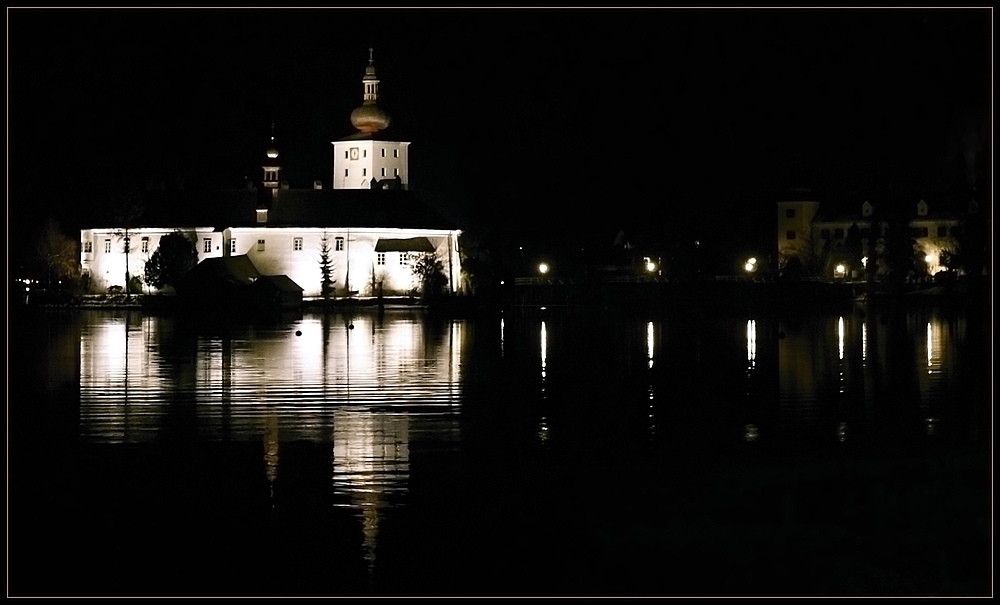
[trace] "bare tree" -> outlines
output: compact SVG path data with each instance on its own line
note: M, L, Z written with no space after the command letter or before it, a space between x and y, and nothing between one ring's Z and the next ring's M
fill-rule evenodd
M80 275L80 269L78 251L76 241L71 239L62 232L58 224L54 219L50 218L39 239L37 249L40 260L44 263L47 273L48 289L52 288L52 279L55 278L60 281L66 279L74 279Z

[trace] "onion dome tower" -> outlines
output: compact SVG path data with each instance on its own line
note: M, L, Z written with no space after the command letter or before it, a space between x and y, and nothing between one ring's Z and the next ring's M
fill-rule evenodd
M380 82L376 74L373 57L373 49L369 47L369 61L362 80L363 90L363 104L352 111L350 118L356 132L333 142L333 166L332 185L334 189L408 189L408 152L409 142L386 137L383 133L390 123L390 117L378 106L379 86Z

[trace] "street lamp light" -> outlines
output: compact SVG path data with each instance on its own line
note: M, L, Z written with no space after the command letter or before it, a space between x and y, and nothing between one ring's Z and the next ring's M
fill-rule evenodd
M757 267L757 260L755 257L750 257L745 263L744 268L749 274L755 271Z
M543 275L548 273L549 269L549 265L545 262L541 262L540 264L539 262L538 269L539 273L543 274Z
M846 271L846 267L842 264L838 264L835 268L835 273L836 277L841 278L845 276Z

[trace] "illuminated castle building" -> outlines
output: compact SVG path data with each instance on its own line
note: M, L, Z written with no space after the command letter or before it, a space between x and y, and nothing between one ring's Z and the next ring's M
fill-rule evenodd
M412 293L418 285L411 266L420 255L434 255L443 264L449 292L459 292L462 287L459 245L460 231L419 200L409 188L409 143L384 136L391 119L377 104L379 83L371 57L363 77L363 104L352 112L351 121L357 132L332 143L332 188L323 188L323 181L314 181L311 188L293 190L282 179L282 162L273 137L262 162L262 181L245 189L202 193L194 211L181 213L167 201L145 206L136 218L81 230L81 266L91 293L104 293L115 286L126 287L126 275L140 276L163 236L179 230L195 243L200 259L246 255L261 275L285 275L303 289L303 297L320 297L322 276L319 263L324 245L328 250L336 296L402 295Z

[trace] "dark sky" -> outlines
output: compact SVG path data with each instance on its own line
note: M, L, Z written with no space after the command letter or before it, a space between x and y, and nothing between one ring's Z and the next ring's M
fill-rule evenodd
M715 230L723 239L773 219L773 204L793 187L812 187L815 196L862 196L877 187L946 190L970 179L977 164L979 183L991 181L992 10L376 10L8 10L8 202L12 251L24 248L23 235L51 213L70 231L88 215L81 192L126 181L241 185L245 176L259 181L259 162L273 119L288 179L294 187L330 179L329 142L353 132L348 115L361 101L361 79L371 45L381 83L381 106L394 118L388 134L411 140L411 183L463 226L484 233L559 233L562 240L598 238L618 228Z

